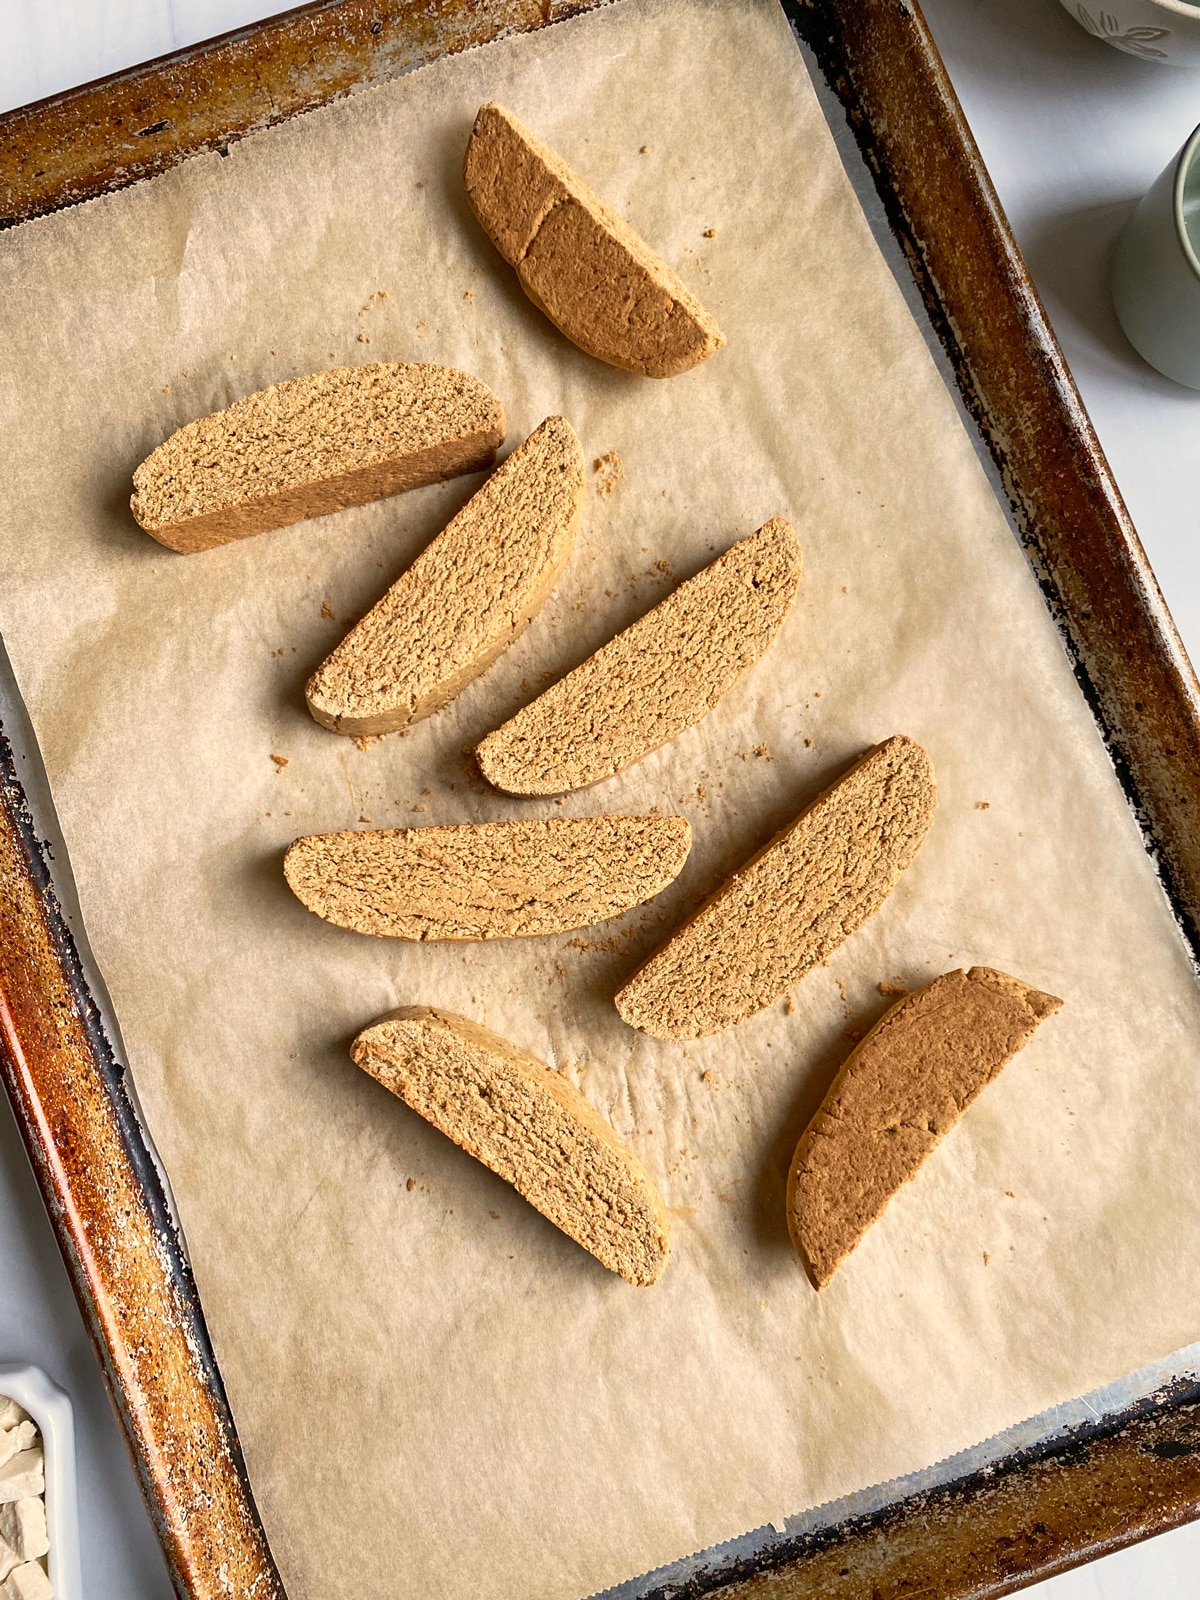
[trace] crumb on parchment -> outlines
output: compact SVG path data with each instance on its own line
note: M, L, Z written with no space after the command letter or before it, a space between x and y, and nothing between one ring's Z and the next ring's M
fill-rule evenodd
M623 475L623 464L617 452L609 451L595 459L593 463L593 472L597 475L596 488L598 495L603 498L610 496L616 488Z
M275 763L278 769L283 770L289 763L289 759L285 756L275 753L270 753L270 760Z

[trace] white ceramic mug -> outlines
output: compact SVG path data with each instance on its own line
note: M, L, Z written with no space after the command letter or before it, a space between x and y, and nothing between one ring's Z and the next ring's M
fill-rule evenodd
M1150 364L1165 375L1191 388L1200 389L1200 131L1199 127L1145 195L1118 238L1112 261L1112 290L1114 309L1129 340Z
M1144 60L1200 69L1200 4L1193 4L1188 0L1060 0L1061 4L1087 32L1119 50Z

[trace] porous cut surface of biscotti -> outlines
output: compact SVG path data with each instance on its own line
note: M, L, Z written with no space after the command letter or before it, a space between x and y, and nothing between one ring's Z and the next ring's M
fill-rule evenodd
M482 741L475 754L482 772L494 786L507 793L545 795L565 792L605 779L645 756L706 716L771 644L794 598L801 577L801 549L789 522L777 517L725 553Z
M714 320L672 270L607 202L594 192L550 147L538 139L501 105L481 106L464 158L464 181L472 208L504 259L515 268L525 293L571 341L603 362L651 377L667 377L690 369L726 342Z
M388 733L424 718L449 702L519 637L552 590L572 551L584 501L584 461L581 445L569 422L550 416L505 461L311 677L305 690L310 713L325 727L352 737Z
M555 1225L632 1285L649 1286L661 1275L669 1251L669 1225L662 1199L636 1157L568 1079L476 1023L440 1010L416 1007L398 1010L358 1035L351 1050L355 1062L442 1132L509 1183Z
M999 970L977 967L945 974L890 1008L845 1062L796 1149L786 1190L788 1225L797 1253L816 1289L824 1287L899 1189L916 1171L986 1086L1063 1002Z
M272 386L178 429L135 470L131 508L138 523L158 541L181 552L193 552L461 474L489 468L504 437L505 423L500 401L481 380L454 368L425 364L378 363L313 373Z
M680 872L690 849L691 829L683 817L608 815L305 836L287 851L284 866L288 884L308 908L339 926L372 935L417 940L456 940L538 936L581 928L621 914L662 891Z
M762 1010L826 957L878 909L916 853L931 824L937 797L933 769L926 752L913 740L900 734L873 749L720 887L681 928L632 975L615 997L623 1020L647 1034L666 1039L688 1039L716 1033Z

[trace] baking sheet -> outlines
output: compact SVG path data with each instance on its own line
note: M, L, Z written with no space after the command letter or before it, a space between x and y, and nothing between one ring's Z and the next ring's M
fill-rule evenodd
M264 1520L292 1594L576 1596L865 1484L910 1471L1188 1342L1199 1322L1185 1263L1199 1233L1194 1163L1198 1002L1191 967L1038 591L844 175L801 61L774 0L624 0L608 10L436 66L0 240L3 631L46 758L94 950L114 998L140 1094L171 1178ZM368 359L437 359L473 369L503 397L514 443L553 410L573 420L591 461L615 452L623 473L594 472L585 529L559 590L516 648L439 718L363 749L320 730L303 711L303 678L477 484L461 481L186 559L139 533L125 509L132 467L174 427L265 383L320 365ZM922 740L937 767L942 805L930 839L883 911L782 1005L711 1042L663 1045L625 1030L610 1005L613 988L691 903L865 746L898 730ZM282 848L305 830L658 807L690 816L698 839L684 875L649 911L583 934L518 945L408 948L356 938L309 917L282 884ZM806 552L802 595L771 654L706 723L625 776L563 803L506 801L473 786L462 748L728 544L776 513L794 519ZM971 961L1003 966L1068 1002L988 1092L819 1299L793 1261L783 1219L783 1182L793 1143L852 1041L884 1007L879 981L914 982ZM397 1003L437 1003L477 1018L567 1071L638 1151L673 1208L674 1259L659 1287L638 1293L611 1276L349 1064L345 1046L360 1026ZM730 346L690 375L656 384L597 366L539 319L472 220L457 173L474 110L486 97L508 103L638 224L718 317Z

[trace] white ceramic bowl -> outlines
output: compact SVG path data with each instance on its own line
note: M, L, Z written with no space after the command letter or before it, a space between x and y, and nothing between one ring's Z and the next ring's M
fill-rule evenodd
M44 1441L47 1527L49 1543L48 1570L55 1600L82 1600L73 1413L69 1397L39 1368L25 1364L0 1364L0 1393L16 1401L36 1421Z
M1060 0L1061 4L1088 33L1122 51L1144 60L1200 69L1200 5L1189 4L1189 0Z

